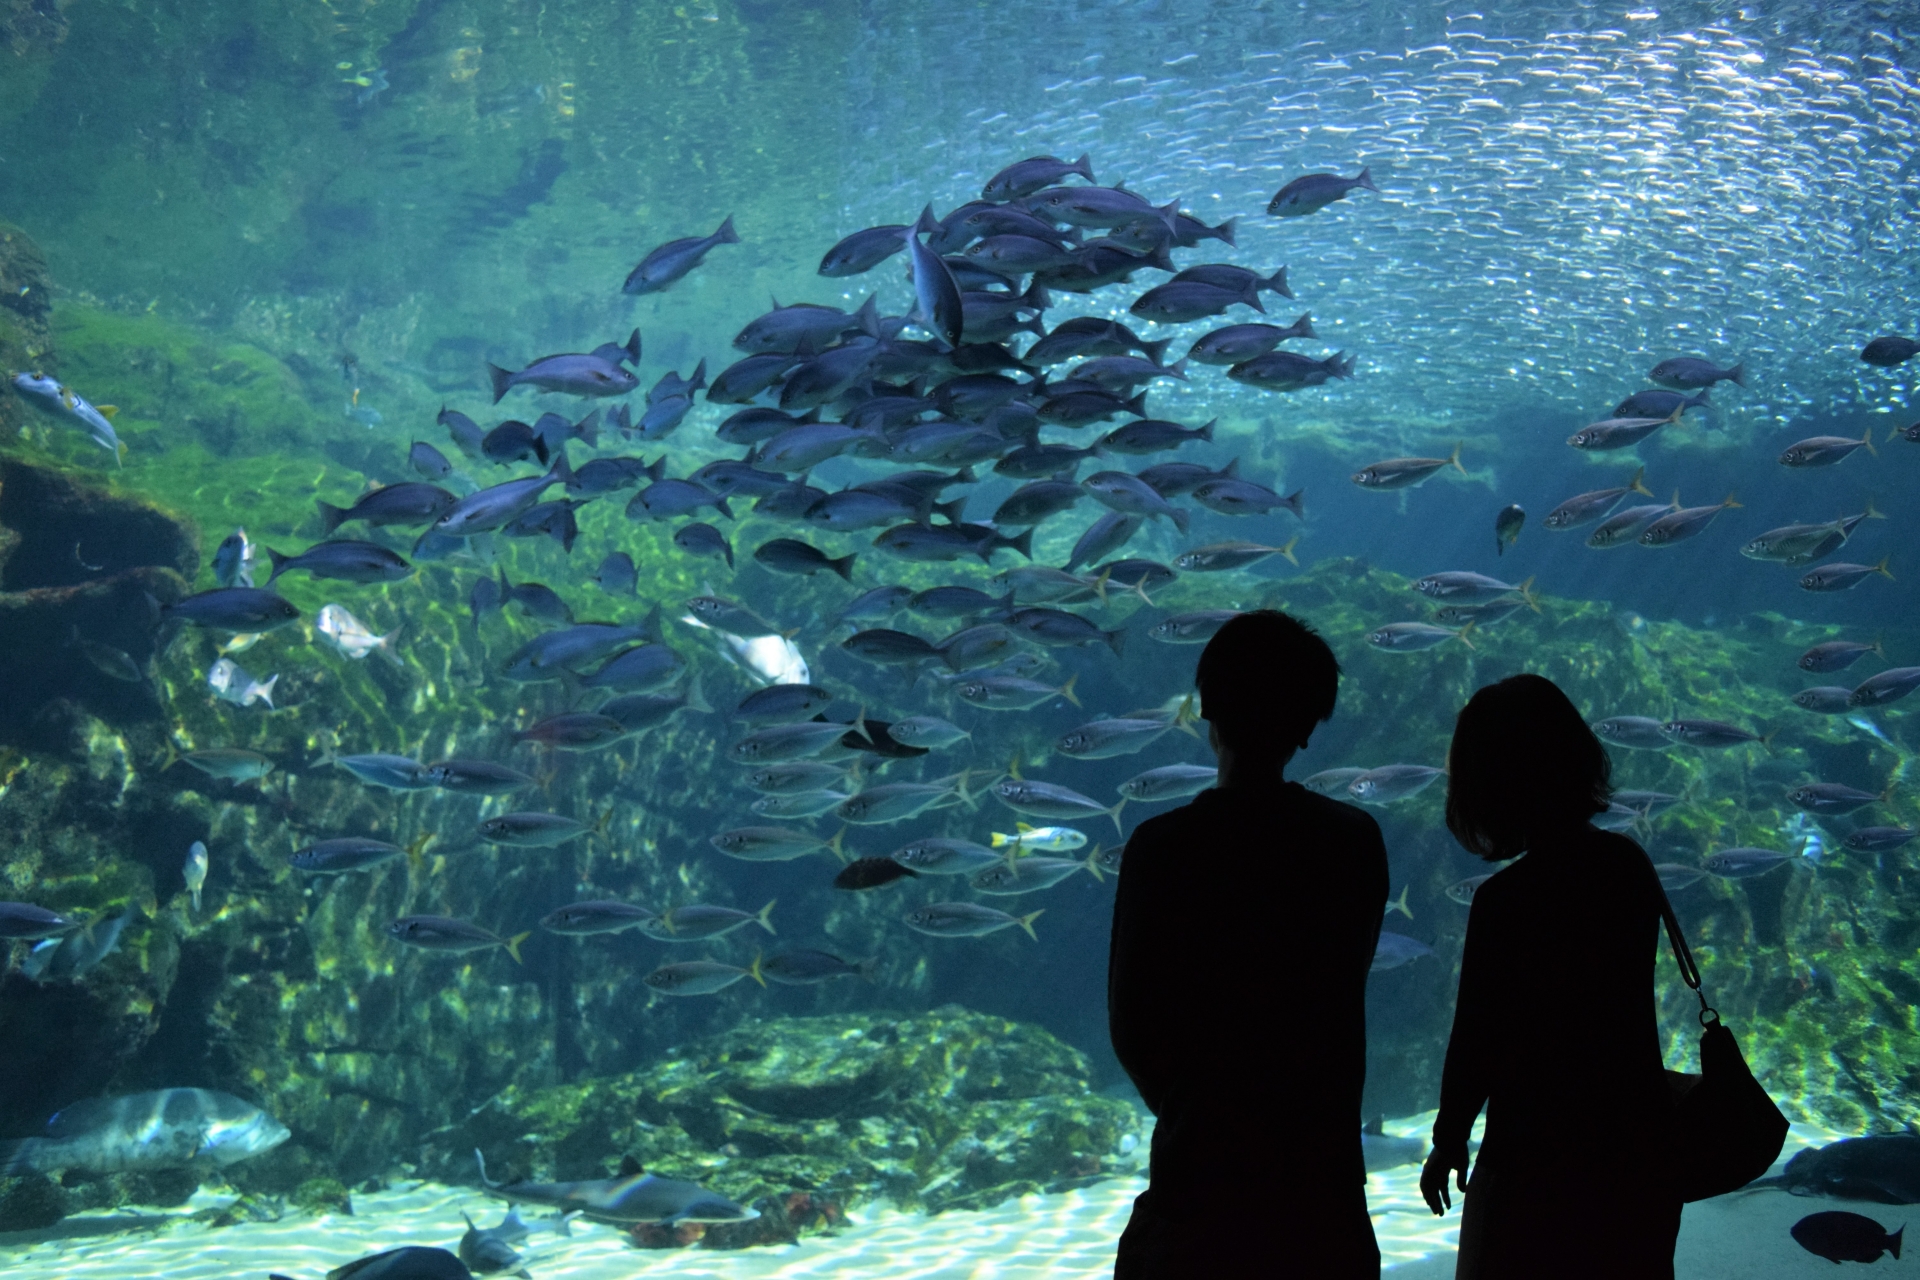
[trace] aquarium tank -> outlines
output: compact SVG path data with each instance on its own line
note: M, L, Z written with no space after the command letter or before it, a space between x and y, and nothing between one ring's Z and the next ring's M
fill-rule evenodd
M0 0L0 935L0 1253L9 1276L1103 1276L1145 1174L1153 1123L1108 1044L1108 929L1128 831L1212 785L1214 758L1191 690L1200 645L1233 613L1271 606L1311 622L1345 666L1339 706L1288 773L1378 818L1393 890L1367 995L1369 1204L1389 1272L1450 1276L1459 1218L1427 1215L1418 1193L1478 861L1446 832L1443 769L1454 716L1475 688L1521 671L1554 679L1609 743L1619 795L1597 822L1637 838L1658 866L1716 1004L1793 1128L1784 1156L1884 1138L1844 1201L1753 1191L1687 1208L1679 1275L1824 1275L1787 1229L1812 1208L1863 1210L1891 1232L1920 1192L1920 882L1916 878L1920 551L1920 106L1914 9L1864 0L1341 5L1253 0L1039 0L1001 5L749 0ZM1271 967L1218 974L1194 937L1196 980L1268 988L1296 981L1288 927L1312 902L1271 902ZM1696 1005L1663 952L1656 971L1667 1065L1697 1071ZM1222 1207L1221 1231L1260 1231L1255 1203ZM1231 850L1197 864L1233 895Z

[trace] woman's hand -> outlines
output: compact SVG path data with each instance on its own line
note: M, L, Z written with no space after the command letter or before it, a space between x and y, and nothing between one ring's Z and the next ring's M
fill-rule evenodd
M1451 1208L1451 1198L1448 1187L1449 1173L1456 1173L1458 1190L1465 1193L1468 1182L1468 1152L1463 1146L1454 1150L1444 1151L1436 1147L1425 1160L1420 1180L1421 1192L1427 1204L1435 1215L1441 1215Z

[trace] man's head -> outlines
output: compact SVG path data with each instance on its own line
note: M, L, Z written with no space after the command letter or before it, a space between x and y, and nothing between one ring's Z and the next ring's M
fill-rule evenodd
M1238 615L1226 623L1205 646L1196 670L1195 683L1201 698L1201 716L1211 722L1221 744L1244 759L1282 758L1305 746L1313 728L1333 714L1341 668L1331 649L1311 627L1280 611L1264 609Z

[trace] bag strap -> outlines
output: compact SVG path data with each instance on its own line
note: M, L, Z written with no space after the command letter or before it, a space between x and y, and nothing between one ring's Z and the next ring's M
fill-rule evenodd
M1655 871L1655 883L1661 895L1661 907L1666 933L1683 981L1695 994L1700 1004L1699 1021L1704 1028L1720 1023L1718 1011L1709 1005L1703 993L1701 976L1666 892Z

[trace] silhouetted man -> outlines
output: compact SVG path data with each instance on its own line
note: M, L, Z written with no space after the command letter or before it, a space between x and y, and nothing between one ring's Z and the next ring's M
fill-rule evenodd
M1283 613L1265 609L1233 618L1207 643L1195 679L1219 765L1218 783L1185 807L1140 824L1126 846L1115 908L1109 976L1110 1031L1117 1055L1156 1118L1148 1190L1139 1197L1120 1245L1114 1280L1242 1280L1295 1276L1329 1280L1379 1276L1379 1255L1367 1211L1360 1129L1365 1060L1365 987L1388 893L1387 859L1377 824L1368 814L1283 780L1283 767L1334 709L1340 668L1331 650L1313 630Z

